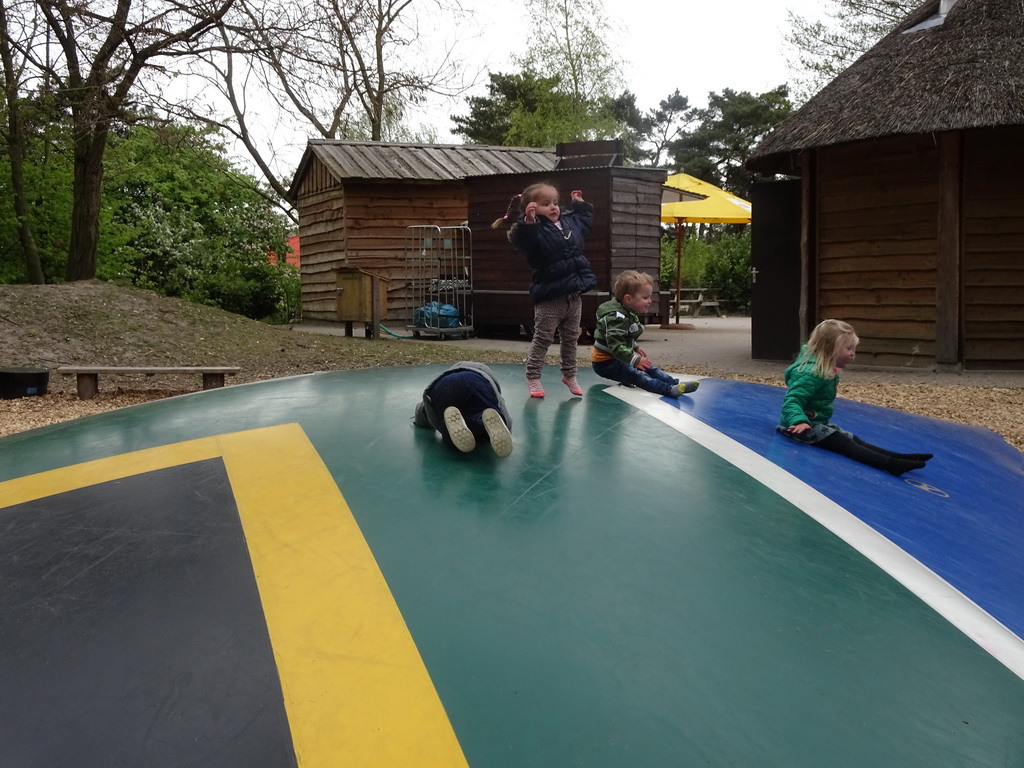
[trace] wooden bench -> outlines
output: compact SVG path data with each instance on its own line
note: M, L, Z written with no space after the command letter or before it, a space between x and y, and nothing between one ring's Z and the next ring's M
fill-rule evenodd
M717 316L722 316L717 298L717 289L711 288L684 288L679 290L679 297L677 301L675 290L671 291L670 308L670 315L677 316L682 313L687 314L691 317L697 317L701 310L706 307L712 309ZM685 307L686 313L682 312Z
M225 375L235 375L241 368L220 366L210 367L172 367L74 366L63 366L56 369L56 373L77 375L77 394L80 399L90 399L98 393L98 380L100 374L142 374L149 376L160 374L202 374L203 390L223 387L225 383Z

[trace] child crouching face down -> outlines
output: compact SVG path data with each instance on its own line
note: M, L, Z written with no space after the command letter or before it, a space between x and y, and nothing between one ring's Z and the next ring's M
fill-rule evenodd
M638 315L646 314L652 302L654 280L650 275L627 269L618 276L613 286L614 299L605 302L598 307L591 360L593 369L599 376L660 395L675 398L695 391L700 383L694 381L680 382L674 377L658 369L639 345L638 340L644 329Z
M816 327L794 363L787 368L784 375L787 391L783 401L778 431L799 442L820 447L898 476L908 471L923 468L933 455L929 453L897 453L871 444L831 423L838 386L839 372L854 360L859 340L851 324L830 318Z
M463 453L473 452L479 442L489 443L494 453L500 457L509 457L513 449L511 430L512 420L501 392L500 385L492 370L484 364L473 361L461 361L441 373L428 384L414 410L414 426L436 429L445 444Z

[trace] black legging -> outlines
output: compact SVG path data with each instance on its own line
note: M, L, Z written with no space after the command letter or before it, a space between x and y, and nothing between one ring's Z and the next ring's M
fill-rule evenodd
M924 461L934 458L932 453L900 453L887 450L869 443L856 436L852 436L855 443L890 457Z
M927 460L932 458L932 454L909 454L893 452L871 444L855 436L849 437L841 432L835 432L814 444L872 467L884 470L895 476L899 476L908 471L923 468Z

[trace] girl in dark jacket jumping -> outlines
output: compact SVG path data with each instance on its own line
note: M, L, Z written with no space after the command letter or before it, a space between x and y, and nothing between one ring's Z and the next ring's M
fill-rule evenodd
M557 331L560 337L560 364L563 382L575 396L584 394L577 380L577 341L581 331L582 294L597 287L596 275L583 252L584 240L593 225L593 206L583 200L581 190L571 192L572 205L566 212L560 209L558 191L548 183L538 183L529 186L510 203L508 214L494 223L495 228L508 221L517 199L522 212L508 233L508 238L525 257L532 270L530 298L535 310L533 339L526 365L527 384L531 397L544 397L541 376L545 357Z

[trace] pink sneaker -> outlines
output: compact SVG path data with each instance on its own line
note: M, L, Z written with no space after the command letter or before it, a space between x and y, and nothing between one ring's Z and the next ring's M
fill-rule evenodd
M584 393L575 376L568 378L563 376L562 381L568 388L573 395L582 396Z
M539 379L527 379L527 383L529 391L531 397L538 398L543 398L545 394Z

